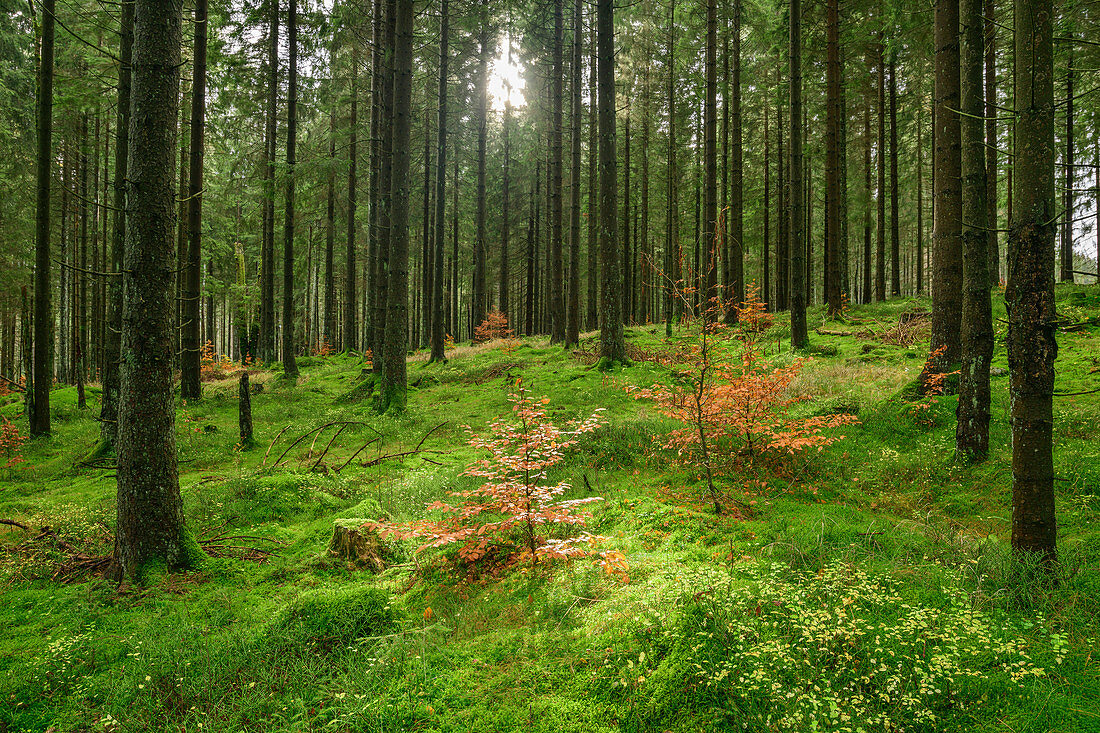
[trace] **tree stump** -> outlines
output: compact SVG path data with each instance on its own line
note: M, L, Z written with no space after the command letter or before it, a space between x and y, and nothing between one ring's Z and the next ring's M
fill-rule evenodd
M253 426L251 408L251 396L248 373L246 371L241 373L239 384L239 420L240 444L245 450L254 444L253 433Z
M332 536L328 548L328 554L346 561L354 566L379 572L386 567L385 550L382 539L377 532L362 519L337 519L334 524Z

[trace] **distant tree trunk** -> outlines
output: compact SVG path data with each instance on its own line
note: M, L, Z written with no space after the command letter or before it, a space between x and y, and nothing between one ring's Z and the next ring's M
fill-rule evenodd
M996 286L1000 281L999 235L997 230L998 214L998 188L997 171L998 151L997 116L998 112L996 92L996 0L985 0L984 12L985 34L985 118L987 187L989 267L990 287Z
M76 318L73 331L74 374L77 388L77 407L81 410L86 409L86 396L84 386L86 363L87 312L86 301L88 227L89 219L89 186L88 143L88 115L85 111L81 116L81 136L79 161L80 171L80 240L79 261L74 251L74 262L81 269L76 274L75 300L76 304L75 312Z
M931 369L939 373L951 371L950 365L957 363L960 357L962 252L961 237L961 153L959 109L960 71L958 34L959 22L959 0L936 0L934 24L935 59L935 131L933 156L935 205L934 210L933 257L931 354L937 355L930 365Z
M335 238L336 134L336 95L334 87L329 113L329 167L326 184L325 245L325 276L324 281L325 299L325 312L322 332L327 343L334 344L338 306L335 294L334 254ZM335 48L331 51L335 57Z
M665 271L662 275L663 282L665 329L666 336L671 336L673 322L678 320L681 298L677 290L682 287L679 275L680 262L678 189L677 184L675 68L675 2L670 2L669 7L669 22L667 39L668 71L667 85L668 129L668 139L666 169L666 201Z
M597 149L598 145L596 60L596 23L591 20L589 74L588 152L587 249L587 294L585 326L587 330L595 330L599 324L597 307L599 298L598 279L598 232L599 228L597 172Z
M763 166L764 170L763 199L762 283L762 297L768 311L775 309L771 299L771 234L770 230L771 218L771 164L770 160L771 154L769 123L769 105L764 103L764 143Z
M298 375L295 351L294 322L294 259L296 160L297 110L297 0L289 0L288 17L288 77L286 179L284 237L282 337L283 374L285 378L296 379Z
M704 177L703 212L706 263L701 265L704 285L702 309L705 318L710 322L717 317L718 299L718 224L716 123L717 119L717 61L716 57L717 41L717 0L706 0L705 88L703 136Z
M117 452L117 521L115 553L124 579L139 580L143 564L158 558L174 569L194 564L198 548L185 530L175 451L175 409L171 355L172 343L175 206L176 191L173 176L182 33L182 0L136 0L134 18L131 152L126 177L130 183L123 283L122 353L127 357L122 361Z
M392 166L392 234L390 242L388 298L380 396L380 406L383 411L400 413L405 410L407 399L406 353L408 346L408 226L410 197L408 180L410 157L409 149L413 58L413 2L400 0L397 4L394 60Z
M776 107L777 133L777 190L778 198L777 219L776 276L776 293L777 309L782 311L789 308L790 279L789 202L789 185L787 180L788 168L788 157L785 151L784 117L781 98L782 94L779 47L777 43L776 72L776 84L780 92Z
M838 138L837 142L838 152L839 200L838 202L839 232L836 268L842 298L851 299L851 282L849 266L849 208L847 143L848 121L846 70L844 49L841 44L838 49L839 57L839 97L837 101L839 118Z
M1055 195L1053 8L1050 0L1015 0L1015 106L1014 209L1009 240L1009 279L1006 293L1012 434L1013 501L1012 547L1016 553L1036 553L1051 562L1056 558L1056 528L1052 441L1054 363L1057 352L1054 323L1057 317L1054 298Z
M50 407L50 390L53 380L53 352L54 346L51 272L50 224L51 214L51 183L53 163L53 103L55 0L42 0L42 8L36 129L37 137L35 266L34 287L34 311L33 408L30 416L30 432L32 436L47 435L51 430Z
M268 80L265 137L265 159L263 183L264 192L261 243L260 341L259 350L262 359L269 362L275 359L274 232L275 169L276 162L279 78L278 70L279 28L279 0L269 0L269 18L267 68Z
M1060 281L1073 283L1074 279L1073 244L1074 198L1074 77L1074 60L1072 35L1070 31L1069 36L1071 41L1067 46L1066 100L1065 143L1063 198L1064 221L1061 231L1060 264Z
M532 336L536 331L537 308L537 273L538 261L537 257L539 228L538 221L538 204L541 193L541 157L536 159L536 168L532 190L533 191L530 204L530 223L529 227L527 261L525 310L525 333Z
M631 322L633 311L632 295L633 289L632 279L633 271L631 257L630 234L630 214L631 188L630 182L631 164L631 110L627 108L624 124L623 192L622 225L620 229L620 235L622 239L622 249L621 258L622 262L623 294L622 315L624 325Z
M878 130L876 158L877 166L877 192L876 196L877 210L876 233L875 284L874 297L875 301L884 301L886 297L886 162L887 151L885 130L887 110L886 106L885 83L886 70L884 59L884 43L881 38L885 31L880 31L880 40L876 47L876 61L878 98L877 117Z
M413 345L419 348L428 346L430 337L430 296L432 279L431 272L432 242L431 229L432 208L431 203L432 187L431 172L433 152L431 142L433 137L427 99L425 99L424 118L423 179L421 197L421 230L420 277L419 287L414 293L414 302L420 305L419 312L414 308L411 329Z
M616 107L615 94L613 0L596 0L597 18L597 68L600 194L601 307L600 368L610 368L616 363L628 363L622 319L622 270L618 261L617 236L615 122Z
M897 297L901 295L901 265L898 178L898 144L897 121L897 74L896 51L891 50L889 65L889 106L890 128L890 194L891 220L890 228L891 266L891 295Z
M732 302L739 308L745 300L744 249L744 229L743 160L742 81L742 53L741 42L743 9L741 0L733 0L733 27L731 57L732 65L731 115L732 155L730 166L731 182L729 226L731 245Z
M432 269L431 362L446 362L445 347L443 289L444 271L446 174L447 132L447 84L449 64L449 0L441 0L437 132L436 201L434 254Z
M923 156L922 135L923 123L920 110L918 108L916 123L917 147L916 218L916 260L915 267L916 293L919 295L923 294L924 255L923 206Z
M504 116L502 126L503 150L502 200L501 235L501 244L498 285L498 311L509 318L509 289L511 278L510 269L511 199L511 172L510 168L511 148L510 134L512 125L511 84L506 80ZM512 40L510 34L507 38L506 61L511 66L511 56Z
M181 357L181 397L186 400L199 400L202 395L200 368L200 332L202 219L206 95L207 15L208 0L194 0L194 38L191 106L187 236L188 244L187 261L184 271L184 312Z
M825 182L826 188L825 297L828 314L833 317L838 316L842 311L841 286L838 267L839 257L840 212L839 208L840 198L839 146L838 142L840 122L839 117L840 74L839 33L839 0L828 0L826 7L827 62L826 73L827 96L826 103L826 143Z
M358 78L359 56L358 42L352 39L351 67L349 163L347 185L347 228L345 266L345 307L343 315L343 350L349 352L357 349L358 321L356 309L357 298L357 273L358 269L357 222L358 110ZM330 275L332 264L331 247L326 254L326 318L333 319L326 327L326 341L331 344L336 341L334 309L328 306L330 294L335 301L335 288ZM328 310L334 311L329 316Z
M472 339L474 330L485 318L487 301L486 264L486 208L486 167L488 124L488 71L491 51L487 1L483 2L479 16L481 25L479 58L475 93L477 97L475 116L478 127L478 157L475 224L476 236L474 246L473 289L470 313L469 335Z
M873 269L872 254L871 210L872 206L872 167L870 115L871 100L867 99L864 104L863 117L864 167L864 187L865 199L863 225L863 245L861 291L860 303L869 304L872 299L872 273Z
M805 252L803 199L802 100L801 40L801 0L790 0L789 52L790 56L790 170L789 178L790 194L790 213L789 236L791 330L792 349L805 349L808 345L808 335L806 318L805 273Z
M984 38L985 31L982 15L982 0L960 0L960 15L962 20L961 125L962 146L961 161L963 200L963 263L962 366L960 373L957 409L956 453L968 460L982 460L989 454L990 366L994 345L988 268L989 260L988 252L986 184L985 133L982 117L985 109L983 82Z
M581 221L582 99L582 59L583 27L582 0L574 0L572 52L572 75L571 92L572 102L570 191L571 195L570 218L570 240L567 317L564 345L568 347L578 345L581 321L580 306L580 253Z

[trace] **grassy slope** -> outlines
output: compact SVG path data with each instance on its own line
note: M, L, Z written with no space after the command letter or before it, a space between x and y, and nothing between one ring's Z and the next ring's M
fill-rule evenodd
M1010 479L1006 376L994 377L993 456L983 465L967 468L952 461L954 399L944 398L927 412L932 426L919 425L897 394L918 373L927 347L865 346L857 337L815 336L814 344L836 346L838 355L815 357L794 388L812 398L798 412L857 411L862 423L822 454L721 478L750 515L741 520L707 514L698 477L653 447L670 425L648 403L631 400L622 387L669 380L669 370L647 362L606 376L537 338L513 348L466 349L446 365L411 364L410 412L402 418L375 417L365 403L341 400L359 381L361 364L343 357L306 361L296 388L270 378L252 402L259 448L237 452L235 384L207 384L205 401L181 407L178 421L182 482L187 520L200 532L228 521L236 533L270 537L285 543L269 563L212 558L198 572L157 579L147 590L120 596L103 580L66 585L49 582L51 556L33 564L7 554L0 569L0 731L160 730L543 730L547 731L809 729L807 714L833 730L883 730L872 714L846 721L846 695L832 695L849 681L872 701L867 708L913 730L1100 730L1100 669L1097 664L1100 558L1100 395L1058 399L1056 420L1060 537L1068 568L1058 587L1039 587L1026 569L1006 560ZM605 406L610 423L584 441L559 471L579 495L602 495L594 525L630 562L632 582L623 586L586 564L471 581L441 562L426 562L415 579L408 547L397 548L403 562L379 575L351 571L324 553L334 518L385 513L398 520L420 517L424 504L466 484L460 470L473 456L463 432L507 411L507 388L520 376L565 420ZM55 392L55 436L26 447L27 468L0 473L0 517L49 526L88 552L107 552L115 486L110 472L76 465L95 442L98 427L67 388ZM447 422L428 442L436 465L416 457L332 476L309 472L303 443L274 471L269 466L291 437L330 420L358 420L331 449L341 459L380 430L388 453L412 446L432 427ZM1099 328L1060 336L1058 390L1079 392L1096 386ZM948 658L970 673L956 674L950 690L928 689L909 710L899 701ZM1063 312L1078 317L1100 314L1100 293L1078 287L1059 291ZM857 308L854 317L882 331L911 301ZM658 344L657 329L635 327L627 336L642 347ZM1018 661L1045 671L1014 681L1004 668ZM265 449L286 425L291 426L261 469ZM900 669L901 691L875 665ZM23 533L4 529L2 543L17 544ZM865 631L837 636L851 622ZM1003 342L993 365L1004 368ZM803 660L817 671L800 677ZM19 409L8 397L4 415Z

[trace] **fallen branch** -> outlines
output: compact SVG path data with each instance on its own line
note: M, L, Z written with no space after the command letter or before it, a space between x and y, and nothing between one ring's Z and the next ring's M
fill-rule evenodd
M332 445L342 432L346 429L347 425L342 425L336 432L329 441L310 469L311 472L316 470Z
M25 392L26 390L24 386L5 376L0 373L0 380L6 382L19 391Z
M284 433L289 429L291 425L289 424L283 428L274 438L266 451L261 466L266 465L266 461L274 445L282 435Z
M354 421L333 421L322 425L308 431L297 439L289 446L288 446L273 464L273 468L278 466L285 456L295 447L308 437L329 427L336 425L362 425L362 422Z
M379 441L381 439L376 437L366 442L339 467L334 469L334 473L338 473L349 464L366 448L374 443Z
M5 525L16 527L24 530L25 531L30 531L29 527L21 523L14 520L0 519L0 524Z
M364 468L376 466L385 461L415 455L421 452L422 448L428 437L447 424L443 422L428 431L414 448L410 450L391 454L381 455L369 461L359 464Z

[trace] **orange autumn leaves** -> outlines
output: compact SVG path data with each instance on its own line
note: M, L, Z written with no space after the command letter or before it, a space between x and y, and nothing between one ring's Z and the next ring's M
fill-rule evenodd
M468 443L487 454L469 465L462 474L483 480L479 487L451 494L462 503L434 502L426 508L443 512L440 518L433 517L403 525L375 524L381 534L402 539L418 538L425 541L417 550L458 544L457 557L468 564L527 562L534 566L541 560L568 559L591 555L604 570L626 581L626 562L620 552L594 550L602 538L583 531L577 536L563 538L550 536L544 529L554 525L585 526L591 515L583 506L603 500L597 496L567 500L560 498L571 486L566 481L550 482L548 470L563 460L566 450L577 443L578 436L594 431L601 423L602 408L562 429L549 420L545 407L549 398L533 398L518 379L509 398L512 405L512 417L490 422L488 436L472 435Z

